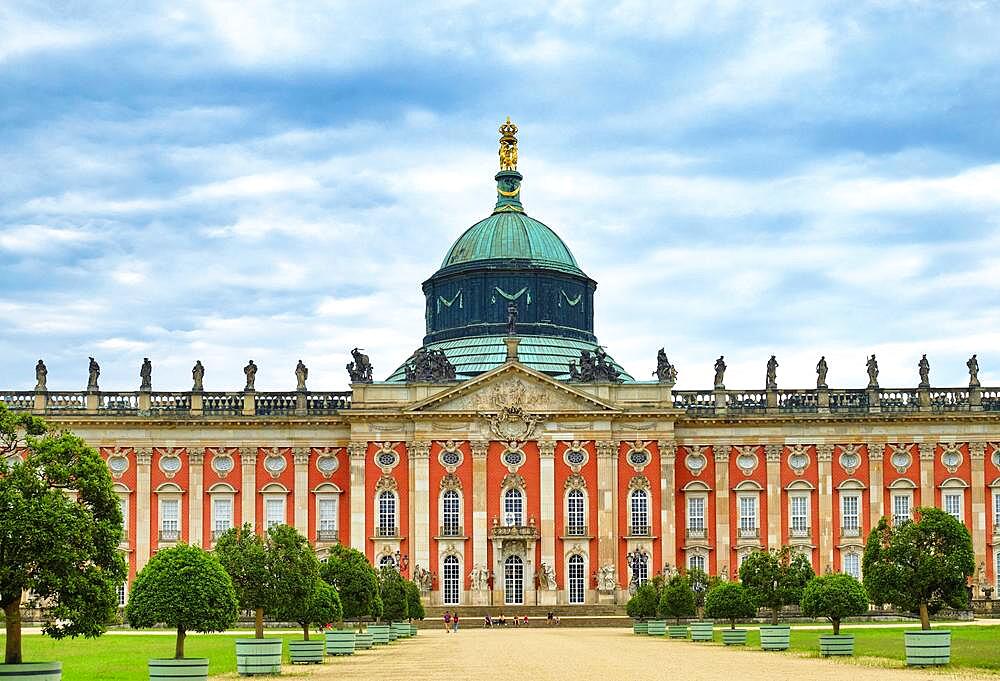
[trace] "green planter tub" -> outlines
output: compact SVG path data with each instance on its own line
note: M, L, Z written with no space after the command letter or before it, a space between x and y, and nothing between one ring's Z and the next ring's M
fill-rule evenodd
M283 639L263 639L235 639L236 650L237 672L242 676L255 675L267 675L280 674L283 643Z
M701 622L690 622L691 640L694 641L705 642L714 640L714 622L710 621L705 621Z
M390 643L396 641L399 637L398 631L392 624L387 624L386 627L387 627L388 637Z
M914 666L928 666L945 665L950 663L951 634L950 630L917 630L913 631L904 631L905 648L907 665Z
M397 638L407 638L411 636L410 627L408 623L395 622L391 625L396 634Z
M666 633L667 622L663 620L652 620L648 622L647 629L647 635L663 637Z
M322 639L311 639L307 641L303 640L299 641L294 640L289 642L290 661L294 664L319 664L323 662L325 650L325 641Z
M787 650L790 646L790 627L787 625L762 625L760 628L760 644L762 650Z
M355 646L356 650L367 650L372 648L374 644L374 637L371 631L365 631L356 633Z
M648 622L643 620L634 620L633 626L633 630L634 634L645 635L648 633Z
M351 629L341 629L339 630L329 630L325 632L326 655L354 655L356 644L356 632Z
M190 680L201 681L206 681L208 677L209 660L205 658L187 658L183 659L150 659L148 663L149 681L186 681Z
M730 628L722 630L722 640L725 646L745 646L747 642L747 629L734 629Z
M417 634L417 628L415 624L410 623L410 636L414 638Z
M0 678L4 681L61 681L61 662L37 662L35 663L9 664L0 664Z
M389 625L368 625L367 630L373 637L373 645L388 645L390 641Z
M688 635L688 625L670 625L668 628L668 636L672 639L686 639Z
M819 638L821 655L826 656L853 656L854 652L854 635L821 635Z

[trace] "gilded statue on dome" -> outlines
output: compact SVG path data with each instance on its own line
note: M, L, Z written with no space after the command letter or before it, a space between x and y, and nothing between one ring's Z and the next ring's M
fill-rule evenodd
M500 170L516 170L517 164L517 126L511 122L508 115L505 123L500 126L499 131L501 133L499 150L500 166Z

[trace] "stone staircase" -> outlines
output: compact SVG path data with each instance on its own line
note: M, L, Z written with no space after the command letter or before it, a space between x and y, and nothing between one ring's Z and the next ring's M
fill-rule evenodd
M483 627L484 617L488 614L495 619L502 613L508 620L507 628L512 630L511 618L516 615L520 620L527 616L529 620L529 627L551 627L546 615L550 612L559 617L561 627L631 627L632 621L625 613L624 606L614 605L557 605L548 606L425 606L426 619L416 623L419 628L443 627L443 615L445 611L458 611L462 627Z

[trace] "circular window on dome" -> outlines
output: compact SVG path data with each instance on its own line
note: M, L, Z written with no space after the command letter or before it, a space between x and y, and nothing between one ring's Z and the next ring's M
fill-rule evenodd
M637 449L629 452L628 456L628 460L631 465L639 467L647 465L650 460L650 455L648 451L644 449Z
M339 465L335 456L329 455L317 457L316 467L321 473L330 474L337 470Z
M113 474L120 475L128 469L128 460L125 456L115 455L108 458L107 465Z
M277 475L285 469L287 464L285 458L279 455L272 456L268 456L264 462L264 468L273 475Z
M219 474L224 475L232 470L234 466L234 462L233 458L227 455L218 455L212 459L212 467Z
M168 456L164 456L160 458L159 465L161 470L168 475L172 475L179 471L182 465L179 457L175 455L170 455Z
M524 462L524 454L521 450L509 449L503 453L503 462L510 467L516 467L522 465Z

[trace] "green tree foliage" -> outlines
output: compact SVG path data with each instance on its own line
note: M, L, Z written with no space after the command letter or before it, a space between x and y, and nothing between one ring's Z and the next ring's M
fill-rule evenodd
M316 621L310 616L320 579L320 563L306 538L293 527L282 524L269 528L265 541L268 570L275 588L274 606L269 613L279 620L289 620L297 622L304 627L304 637L307 641L309 625ZM327 619L324 623L336 620Z
M197 547L181 544L157 552L136 578L125 613L130 626L140 628L163 624L176 630L175 659L184 658L184 645L186 633L192 631L204 633L224 631L236 622L238 615L238 604L232 581L215 556Z
M0 403L0 605L3 609L6 629L5 660L8 664L22 663L20 610L24 593L30 591L47 616L43 631L54 638L101 635L115 614L117 603L116 589L127 577L127 567L118 546L123 536L121 510L108 468L97 452L71 433L50 434L44 420L28 415L14 415Z
M756 608L753 600L747 590L742 584L735 582L723 582L719 581L707 593L705 600L706 615L712 619L730 620L731 628L735 629L736 620L751 618L756 614Z
M408 606L408 617L412 620L414 619L421 620L425 618L425 611L421 601L419 587L415 582L407 580L405 584Z
M809 617L825 617L832 623L834 636L839 634L841 621L847 617L863 615L868 610L868 595L863 585L850 574L829 574L813 578L804 588L800 604L802 613Z
M695 594L687 577L682 575L676 575L661 589L658 611L658 616L666 618L675 618L679 621L683 617L695 616L696 610Z
M864 585L873 602L877 604L889 603L905 611L919 613L923 629L930 629L930 615L947 606L958 609L968 608L966 585L975 568L975 558L970 534L963 524L942 510L933 508L918 508L916 521L892 527L884 517L869 536L862 561Z
M686 572L686 576L691 587L695 595L695 603L696 609L699 613L703 609L707 592L717 579L709 576L705 571L698 568L691 568Z
M254 611L256 638L263 638L263 620L265 611L273 606L273 590L267 564L267 552L263 537L256 534L251 524L246 523L239 527L234 527L218 538L214 551L219 561L231 578L241 611Z
M378 575L363 553L343 545L335 545L330 551L329 557L321 565L321 577L328 583L335 587L341 599L344 619L361 621L380 618L383 613L383 605L379 590Z
M771 609L773 625L778 623L781 608L786 605L799 603L806 583L815 576L809 559L801 554L792 551L790 547L785 546L777 550L757 551L750 554L740 567L739 574L741 582L748 590L756 606Z
M392 622L401 622L409 618L408 599L406 591L405 581L397 570L392 567L382 567L378 575L380 592L383 604L383 617Z
M659 604L659 594L654 583L648 582L639 587L626 604L626 611L629 617L640 620L655 617Z
M343 614L341 601L336 589L321 579L318 579L312 596L305 600L295 607L288 610L289 618L303 627L304 640L308 641L310 627L314 626L320 628L332 623L342 621Z

